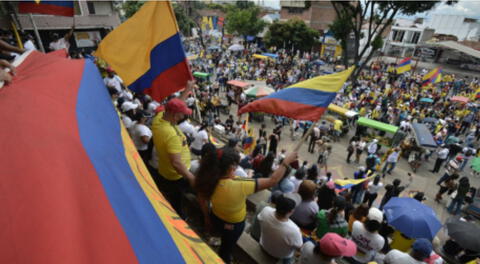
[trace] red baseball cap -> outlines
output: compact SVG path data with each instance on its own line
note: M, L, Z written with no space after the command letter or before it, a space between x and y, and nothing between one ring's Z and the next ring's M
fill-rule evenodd
M346 239L335 233L326 233L319 242L321 251L324 254L331 257L338 257L342 256L349 257L356 255L357 249L356 245L353 241Z
M169 112L180 113L187 114L185 115L190 115L192 114L192 110L191 109L187 107L186 103L182 100L177 98L173 98L167 102L165 106L165 110Z

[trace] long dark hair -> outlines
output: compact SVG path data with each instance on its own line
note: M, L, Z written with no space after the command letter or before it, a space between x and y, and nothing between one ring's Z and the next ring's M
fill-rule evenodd
M259 165L258 170L255 172L263 174L262 175L262 177L269 177L272 171L272 166L275 158L275 154L273 152L269 152Z
M223 177L225 177L231 167L239 163L240 157L238 153L234 149L230 148L224 148L213 152L206 153L202 157L196 178L195 183L195 189L198 193L200 195L208 199L211 197L219 181Z

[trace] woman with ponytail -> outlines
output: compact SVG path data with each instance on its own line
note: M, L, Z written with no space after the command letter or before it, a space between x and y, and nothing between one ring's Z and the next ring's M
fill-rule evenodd
M297 153L295 152L288 155L276 171L268 178L250 179L236 177L235 171L240 161L240 156L233 148L225 148L216 151L216 155L211 155L202 159L197 175L195 186L199 200L200 205L204 214L205 226L208 231L212 225L218 228L221 234L221 245L219 251L219 256L227 263L231 263L231 254L236 243L243 231L245 226L246 210L246 200L249 195L255 192L272 187L278 183L284 174L289 164L297 159Z
M341 196L336 196L333 202L333 207L329 210L320 210L316 217L317 228L313 232L314 238L316 235L317 240L322 238L326 233L331 232L336 233L344 237L348 234L348 224L345 220L344 210L346 206L346 202L345 198Z

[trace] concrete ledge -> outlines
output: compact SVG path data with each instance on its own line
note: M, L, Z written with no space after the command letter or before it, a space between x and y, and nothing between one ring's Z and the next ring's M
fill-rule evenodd
M264 252L259 243L255 240L247 233L243 232L243 233L237 242L237 245L234 251L234 256L240 263L251 264L261 263L262 264L277 263L278 260L270 256L265 252Z
M271 195L271 191L267 190L263 190L259 192L257 192L247 197L247 210L253 212L255 212L258 204L259 204L263 201L268 201Z

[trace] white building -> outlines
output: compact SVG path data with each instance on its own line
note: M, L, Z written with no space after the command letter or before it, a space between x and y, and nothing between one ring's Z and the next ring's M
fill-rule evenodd
M471 40L478 41L480 38L480 24L477 19L470 18L460 15L434 14L429 20L424 23L427 27L434 29L436 34L440 34L453 35L457 37L459 41L467 40Z
M434 36L435 30L427 27L421 24L417 24L410 20L398 19L394 24L391 29L390 33L387 38L384 42L384 53L391 56L407 57L413 55L418 44L423 43L429 40Z

